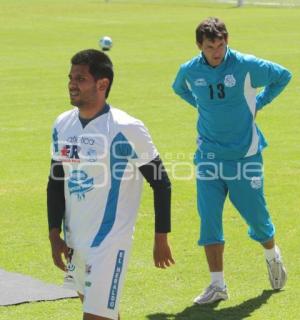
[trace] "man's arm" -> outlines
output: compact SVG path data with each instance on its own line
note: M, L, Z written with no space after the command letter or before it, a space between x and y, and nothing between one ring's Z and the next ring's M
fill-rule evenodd
M59 162L52 160L51 163L50 175L49 176L47 188L47 206L48 216L49 238L51 245L53 262L59 269L66 270L65 262L64 264L62 257L63 254L66 260L68 255L68 250L67 246L65 242L60 236L65 209L64 184L64 172L62 164Z
M252 86L255 88L264 87L264 89L257 95L256 100L256 109L259 110L269 103L281 93L289 82L292 76L290 72L285 68L280 65L266 60L255 58L251 64L251 71L250 69Z
M162 162L158 155L155 159L139 168L140 171L152 188L154 195L155 224L155 236L153 254L155 266L159 268L165 268L170 266L175 263L172 257L171 250L168 243L167 233L171 231L171 220L170 216L171 208L171 184Z
M184 100L194 107L197 108L196 100L195 99L192 93L191 88L185 76L183 67L182 65L178 73L172 86L173 89L175 93L181 97Z

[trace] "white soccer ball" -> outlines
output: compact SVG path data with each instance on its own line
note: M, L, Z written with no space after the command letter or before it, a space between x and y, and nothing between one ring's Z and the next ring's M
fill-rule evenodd
M105 36L103 37L99 40L99 44L100 48L104 51L107 51L111 49L113 44L112 40L109 36Z

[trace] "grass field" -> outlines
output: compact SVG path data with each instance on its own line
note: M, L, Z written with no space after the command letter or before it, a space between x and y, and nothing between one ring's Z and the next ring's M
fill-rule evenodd
M230 5L201 4L201 1L182 0L148 1L121 1L113 0L109 3L93 0L0 0L1 88L0 128L1 135L0 198L0 268L29 275L48 282L60 284L63 276L52 264L47 234L45 191L49 167L50 129L57 115L70 107L66 88L70 57L77 51L88 47L96 48L99 36L110 35L115 43L110 55L115 65L116 76L109 102L127 111L145 122L168 167L183 158L190 163L195 147L195 111L176 97L170 87L180 63L197 54L194 38L194 30L199 21L208 16L218 16L224 19L230 32L230 47L283 64L293 72L294 79L282 95L259 114L258 122L271 146L265 151L266 193L269 205L277 230L277 238L284 256L289 274L289 280L284 291L277 293L270 291L263 252L257 244L248 239L245 225L230 203L226 203L224 218L226 239L225 272L231 299L213 308L192 307L192 298L208 284L209 278L203 252L196 244L199 226L195 202L195 181L172 179L173 232L170 237L177 265L167 271L155 270L152 261L153 218L152 193L149 187L145 188L136 229L134 247L121 303L122 320L216 319L225 320L255 319L294 320L299 319L300 273L299 243L300 239L299 217L300 127L299 57L300 9L290 9L245 7L238 9ZM0 320L46 320L81 319L81 305L76 299L22 305L13 307L0 307ZM183 168L182 177L189 173Z

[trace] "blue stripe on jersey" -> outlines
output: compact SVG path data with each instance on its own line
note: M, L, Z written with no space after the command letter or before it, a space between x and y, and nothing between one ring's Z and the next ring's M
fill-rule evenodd
M115 309L116 302L117 298L119 282L123 266L124 259L125 255L125 251L123 250L119 250L116 260L115 268L113 276L111 285L109 298L107 307L110 309Z
M129 158L138 158L132 147L126 138L122 133L118 133L113 140L110 149L110 160L111 182L111 187L109 192L102 222L100 227L92 243L91 247L95 247L99 246L111 230L114 224L116 216L116 211L118 202L120 187L123 175L127 165Z

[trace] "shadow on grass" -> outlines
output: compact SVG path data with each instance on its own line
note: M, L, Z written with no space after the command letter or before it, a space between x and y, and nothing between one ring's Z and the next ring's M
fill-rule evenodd
M255 310L260 308L263 304L267 303L268 299L274 294L278 293L280 291L268 290L264 290L261 295L254 298L248 300L238 305L218 310L215 310L219 303L217 302L213 304L205 305L201 306L197 305L190 306L183 310L183 311L176 314L171 314L159 313L147 315L147 319L152 320L217 320L241 320L249 317Z

